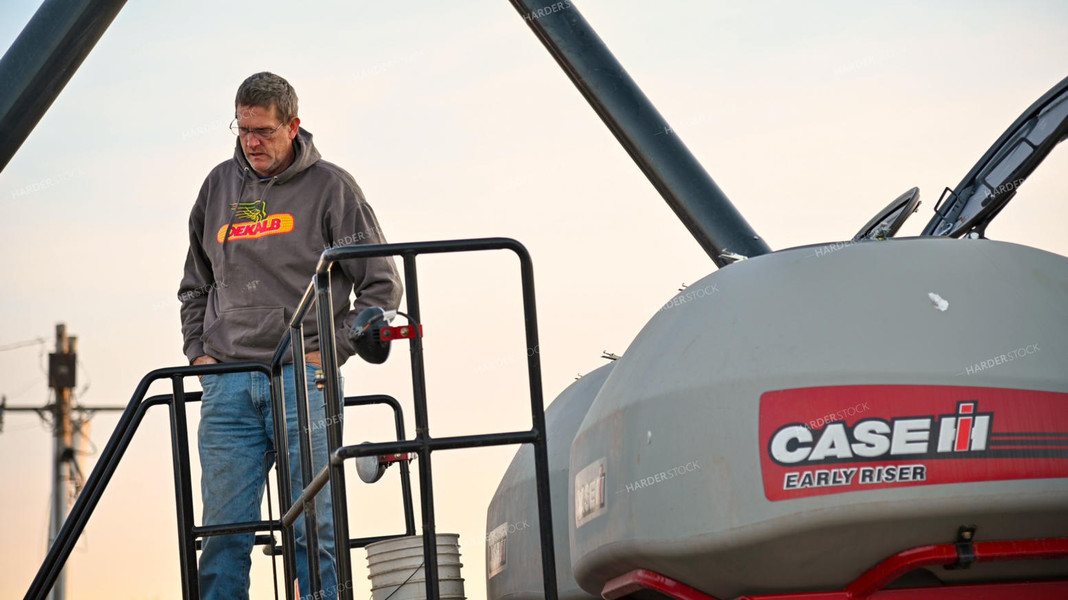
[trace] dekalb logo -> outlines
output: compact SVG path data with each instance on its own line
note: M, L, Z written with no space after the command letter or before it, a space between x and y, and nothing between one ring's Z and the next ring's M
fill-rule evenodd
M956 414L936 416L895 417L889 420L874 418L861 420L850 426L842 422L831 422L821 430L814 431L804 424L789 424L778 429L770 439L769 450L772 460L781 465L791 465L834 462L863 462L922 456L963 458L970 452L981 452L987 449L993 413L977 413L977 401L958 402Z
M221 243L228 241L246 239L255 239L271 235L289 233L294 229L294 217L289 213L267 214L267 209L264 200L255 202L241 202L231 204L231 208L236 216L246 219L245 222L223 225L217 233L217 240ZM226 231L230 229L228 237Z
M255 239L271 235L289 233L294 229L294 220L291 214L275 214L267 216L264 220L257 222L237 223L233 224L229 237L226 237L227 225L221 227L217 235L217 239L221 244L225 240L230 241L244 239Z

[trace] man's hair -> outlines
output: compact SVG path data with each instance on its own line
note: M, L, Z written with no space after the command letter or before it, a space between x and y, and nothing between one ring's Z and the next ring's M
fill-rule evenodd
M288 122L298 114L298 99L294 89L287 80L275 74L268 72L261 72L252 75L242 82L238 89L235 101L235 116L237 108L243 105L268 108L276 106L283 124Z

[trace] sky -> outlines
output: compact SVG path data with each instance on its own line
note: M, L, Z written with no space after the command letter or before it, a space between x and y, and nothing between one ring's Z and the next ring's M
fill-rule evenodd
M78 403L85 407L125 404L142 376L154 368L184 364L176 295L187 246L187 216L206 173L233 153L232 100L238 84L251 73L269 69L289 79L300 96L300 117L324 157L350 171L360 184L391 242L503 236L521 240L533 255L546 403L583 373L603 365L602 351L623 354L636 333L678 289L716 269L506 1L380 2L213 2L129 2L0 177L0 346L43 337L48 343L0 352L0 391L12 406L40 406L49 401L44 366L59 321L79 338ZM1068 6L1061 2L774 2L572 0L750 224L775 249L849 239L878 211L905 190L918 185L923 203L899 235L918 235L943 189L955 185L1015 117L1068 73ZM436 437L529 428L518 268L511 255L432 256L420 261L431 431ZM163 411L149 414L68 564L69 598L168 599L180 597L167 418ZM22 597L47 549L51 436L33 413L7 413L0 434L0 597ZM485 510L515 448L439 452L434 459L438 529L459 533L468 598L484 598ZM987 231L989 236L1068 256L1063 230L1068 149L1056 150ZM348 476L353 535L393 534L403 529L395 472L371 487ZM391 393L403 402L412 432L410 375L403 346L382 367L351 361L343 367L347 394ZM345 442L391 439L391 415L383 409L365 409L346 418ZM0 8L0 48L8 47L40 3L8 0ZM91 445L103 449L118 416L101 412L92 421ZM269 561L254 554L253 598L271 591ZM364 554L352 554L357 597L369 597Z

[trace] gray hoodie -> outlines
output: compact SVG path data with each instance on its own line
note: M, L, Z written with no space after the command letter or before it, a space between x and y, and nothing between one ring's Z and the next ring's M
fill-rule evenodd
M269 362L313 275L321 253L328 247L365 243L386 243L374 214L352 176L337 166L322 160L308 132L301 128L294 142L294 162L280 174L263 180L251 169L238 144L233 158L215 167L204 182L189 218L190 245L179 293L185 354L190 361L207 354L223 362L250 360ZM331 278L339 365L355 352L346 333L360 310L374 305L389 310L397 308L403 290L392 257L344 261L332 267ZM314 307L304 322L306 352L320 349ZM349 304L355 290L355 303Z

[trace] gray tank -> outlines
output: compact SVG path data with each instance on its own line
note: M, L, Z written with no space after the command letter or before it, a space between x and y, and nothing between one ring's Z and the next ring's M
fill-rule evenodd
M487 568L487 596L493 600L532 600L544 598L533 454L531 446L523 445L510 464L488 508L486 546ZM571 443L594 398L611 371L614 362L598 368L567 387L546 409L547 444L558 591L560 600L583 600L601 597L586 593L579 587L571 573L567 500Z
M655 571L714 596L839 589L882 560L910 547L955 541L959 526L976 525L978 541L1068 536L1068 259L1033 248L983 239L911 238L802 247L768 254L731 265L696 282L665 305L643 328L600 390L572 444L568 509L573 573L581 587L598 593L608 580L638 568ZM933 569L923 575L933 582L1068 575L1064 560L974 565L968 570Z

